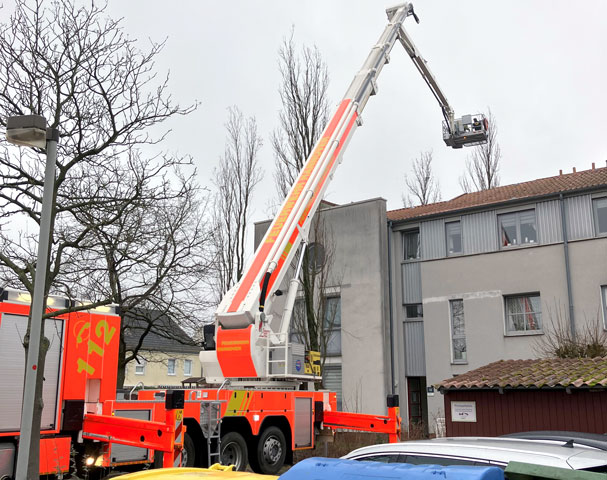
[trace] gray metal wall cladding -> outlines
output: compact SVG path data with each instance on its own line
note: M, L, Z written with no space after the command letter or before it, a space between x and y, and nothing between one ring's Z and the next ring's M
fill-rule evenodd
M425 363L424 330L423 321L404 321L403 326L405 361L405 368L406 376L426 376Z
M565 198L565 209L567 225L568 239L574 240L593 237L594 232L593 225L593 218L592 203L590 195L583 195Z
M497 226L496 211L486 211L467 215L461 216L462 228L462 237L464 254L473 254L494 251L498 249Z
M439 219L421 223L420 229L421 243L421 255L424 260L431 259L441 258L446 256L446 245L444 219Z
M402 264L403 299L403 304L416 303L422 303L421 280L421 271L420 262L408 262Z
M552 200L549 201L537 203L536 208L536 219L538 227L539 237L539 242L542 244L550 244L560 242L562 241L562 228L561 221L560 200Z

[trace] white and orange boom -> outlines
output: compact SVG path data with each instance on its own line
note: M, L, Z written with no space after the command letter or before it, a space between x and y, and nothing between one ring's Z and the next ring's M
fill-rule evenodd
M404 29L402 24L409 15L419 22L410 2L386 10L389 22L347 91L302 169L241 279L224 297L216 312L216 351L203 351L200 356L204 373L209 382L220 382L224 379L261 379L299 377L286 371L281 375L276 375L269 366L270 349L283 348L286 353L289 347L288 336L290 321L299 283L298 278L310 224L352 134L361 123L361 114L370 96L377 92L376 80L389 58L392 48L397 40L402 44L439 103L444 117L443 136L446 145L455 148L487 142L487 123L483 114L467 115L455 120L454 112L424 60ZM281 319L268 314L276 296L276 291L298 251L300 256L294 276L290 284Z

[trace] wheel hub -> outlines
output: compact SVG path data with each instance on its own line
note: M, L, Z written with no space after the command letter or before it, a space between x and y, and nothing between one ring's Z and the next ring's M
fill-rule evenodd
M282 452L282 448L281 444L279 440L273 437L269 437L264 444L263 451L265 459L270 463L276 463L281 458Z
M240 465L241 459L241 455L238 446L232 443L228 443L222 450L222 463L225 465L236 465L236 466Z

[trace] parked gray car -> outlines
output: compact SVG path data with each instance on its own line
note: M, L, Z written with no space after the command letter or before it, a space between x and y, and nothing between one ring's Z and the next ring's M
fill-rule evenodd
M364 461L419 464L495 466L503 468L511 461L523 462L579 470L607 473L607 451L588 446L572 445L561 441L529 440L523 439L484 437L454 437L387 444L382 444L360 448L350 453L342 458Z

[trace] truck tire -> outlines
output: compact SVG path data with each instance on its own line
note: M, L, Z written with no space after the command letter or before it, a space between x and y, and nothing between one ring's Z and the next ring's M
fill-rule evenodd
M245 471L248 461L248 451L245 439L238 432L227 432L221 439L221 454L220 456L222 465L234 465L234 469L238 471Z
M193 440L191 436L186 432L184 436L184 446L182 452L182 467L194 467L196 463L196 448Z
M263 431L259 436L254 457L250 458L250 465L254 472L264 474L273 475L277 474L284 465L287 451L286 439L281 429L275 426L270 426Z

